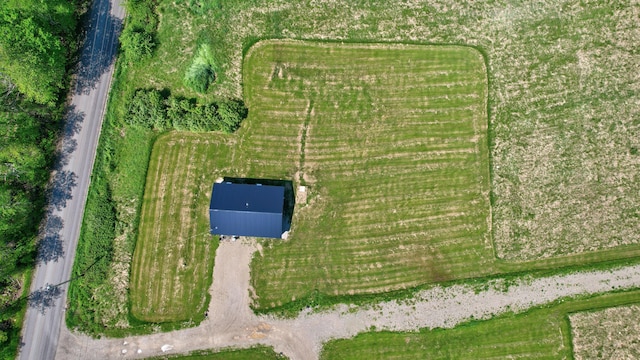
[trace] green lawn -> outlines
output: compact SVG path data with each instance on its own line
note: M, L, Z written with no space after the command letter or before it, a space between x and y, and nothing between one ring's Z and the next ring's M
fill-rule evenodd
M265 242L264 256L254 260L251 280L259 296L259 306L276 306L318 290L324 294L337 295L383 292L434 282L486 274L493 259L488 228L489 218L489 180L486 129L486 74L481 54L469 47L437 46L370 45L269 41L256 44L247 54L244 67L245 100L251 113L241 131L236 164L241 174L251 177L280 177L307 186L307 201L296 204L290 242Z
M225 173L224 163L227 159L228 148L223 135L199 135L187 133L168 133L157 140L151 157L142 207L139 234L132 264L131 297L131 312L135 318L150 322L170 322L202 319L204 311L208 306L207 290L212 280L213 263L217 244L209 234L208 206L211 186L218 175Z
M255 46L246 59L246 101L250 114L240 130L234 135L171 133L156 140L149 167L138 240L133 262L131 294L133 316L152 322L186 320L202 309L210 278L215 242L207 235L209 187L218 176L231 176L289 179L307 186L307 199L297 202L289 241L265 241L264 256L254 259L251 279L259 297L258 307L274 307L317 291L330 295L345 295L386 292L432 282L479 276L494 271L489 231L488 166L486 127L486 81L483 57L472 48L453 46L364 45L279 41L265 41Z
M573 359L573 353L570 327L568 317L570 313L637 302L640 297L640 291L603 295L587 299L552 305L548 307L535 309L522 314L515 315L511 314L487 321L474 321L452 329L435 329L409 333L373 332L361 334L352 339L333 340L325 344L321 358L326 359L472 359L502 359L507 358L530 359Z

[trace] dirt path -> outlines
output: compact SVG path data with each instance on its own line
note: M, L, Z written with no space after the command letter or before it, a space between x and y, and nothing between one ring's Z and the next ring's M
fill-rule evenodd
M322 343L332 338L349 338L374 326L379 330L408 331L426 327L450 328L472 317L476 319L487 318L508 310L517 312L538 305L547 303L563 297L597 293L640 286L640 266L630 266L614 270L587 272L536 279L523 279L507 287L504 282L497 282L489 290L477 291L472 286L457 285L446 288L436 287L418 293L415 298L401 302L392 301L378 304L375 309L365 307L350 313L347 305L339 305L333 310L320 313L303 313L294 319L277 319L270 316L256 316L249 308L250 261L253 253L257 250L255 243L245 240L234 242L223 242L217 250L214 272L214 279L210 292L212 296L208 318L195 328L143 336L133 336L122 339L92 339L84 335L73 333L63 326L56 359L133 359L175 353L185 353L193 350L232 347L244 348L259 344L273 346L276 352L281 352L293 359L318 359Z

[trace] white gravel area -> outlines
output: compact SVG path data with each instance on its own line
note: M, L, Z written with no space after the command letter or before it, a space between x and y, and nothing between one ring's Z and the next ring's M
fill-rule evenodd
M292 359L318 359L323 342L336 338L350 338L375 326L376 330L415 331L421 328L450 328L469 319L486 319L507 311L519 312L563 298L640 287L640 265L624 267L612 270L585 272L534 279L529 277L518 280L495 281L485 290L470 285L438 286L420 292L412 299L386 302L354 309L347 305L339 305L330 310L317 313L306 311L294 319L279 319L272 316L255 316L249 307L250 260L257 247L251 240L233 242L223 242L217 250L214 271L214 279L211 289L212 299L209 309L209 318L194 328L142 336L133 336L122 339L93 339L81 334L72 333L63 326L56 359L132 359L174 353L185 353L193 350L231 347L244 348L259 344L268 345Z

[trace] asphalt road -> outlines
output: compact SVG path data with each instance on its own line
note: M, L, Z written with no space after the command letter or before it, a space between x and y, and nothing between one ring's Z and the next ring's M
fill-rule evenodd
M32 283L29 304L23 326L22 341L19 359L51 359L55 357L61 327L63 323L67 289L71 274L92 168L113 72L113 66L117 48L117 38L121 28L125 10L120 6L120 0L94 0L87 21L86 36L77 73L77 83L74 88L66 122L61 156L53 176L53 186L43 239Z

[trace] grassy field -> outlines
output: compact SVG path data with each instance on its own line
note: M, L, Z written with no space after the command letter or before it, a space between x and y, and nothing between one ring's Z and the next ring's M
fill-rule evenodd
M133 316L148 321L177 320L202 308L202 292L208 284L214 246L206 232L209 188L217 176L238 176L291 179L308 187L307 200L296 204L290 242L265 242L264 256L254 261L252 282L259 296L258 307L273 307L317 291L333 295L358 294L394 290L427 283L486 274L493 259L489 235L488 165L486 131L486 83L484 63L480 54L471 48L448 46L349 45L278 41L260 42L247 58L246 100L251 113L236 135L172 133L157 140L150 162L137 247L133 263L131 296ZM353 60L368 66L354 68Z
M225 174L228 146L221 135L198 135L187 133L170 133L159 138L156 142L149 166L145 195L143 200L139 234L132 264L131 297L131 312L136 319L151 322L167 322L201 320L208 303L207 291L210 284L217 242L209 235L208 204L211 186L218 175Z
M254 259L252 281L260 297L259 305L269 307L281 304L317 290L326 294L337 295L382 292L415 286L419 284L481 275L487 271L486 263L492 260L489 232L489 183L486 129L486 75L481 54L471 48L449 46L343 45L336 43L315 43L271 41L260 43L250 50L245 61L245 99L251 114L241 130L236 164L241 174L253 177L282 177L307 186L307 201L295 205L291 242L265 242L264 256Z
M574 359L635 359L640 358L640 304L634 304L626 306L615 307L588 312L579 312L570 315L571 328L573 337Z
M438 329L409 333L373 332L358 335L352 339L334 340L325 344L321 358L326 359L498 359L508 358L529 359L573 359L572 337L569 321L569 314L580 311L637 302L640 292L633 291L624 293L608 294L587 299L555 304L548 307L534 309L522 314L502 316L493 320L471 322L452 329ZM584 357L589 359L602 358L623 358L618 356L610 357L595 356ZM622 348L628 348L634 345L620 344Z
M161 17L158 35L160 44L154 57L140 66L131 69L126 76L130 87L149 86L169 89L175 93L191 97L203 97L183 87L182 78L195 52L197 41L210 41L219 68L218 81L206 98L225 96L239 97L242 93L242 57L246 49L259 38L326 39L354 42L409 42L474 45L483 50L488 61L489 83L493 224L496 255L505 260L522 261L594 252L605 249L617 249L605 258L627 257L631 248L637 253L640 236L636 229L640 228L640 141L636 135L640 129L640 109L637 104L640 87L640 66L635 45L638 41L637 5L633 1L577 3L571 0L526 2L502 0L489 2L403 1L315 1L257 0L240 2L220 0L213 2L190 2L207 6L191 5L185 1L161 1L158 7ZM568 262L601 260L597 255Z
M241 98L245 84L242 73L243 55L258 39L284 38L354 42L393 42L472 45L484 53L488 72L492 229L495 253L500 260L490 265L483 252L463 255L487 261L487 267L466 264L468 273L479 269L477 276L493 271L490 266L500 267L503 272L571 266L640 255L640 186L639 123L640 63L637 59L638 30L637 5L632 0L613 3L600 0L579 4L571 0L526 2L503 0L488 2L404 1L291 1L281 0L214 1L160 0L157 7L160 23L157 34L158 46L150 60L119 67L109 106L115 128L113 134L126 133L124 143L131 143L129 129L122 125L128 99L137 88L162 88L175 95L207 101L229 97ZM103 325L126 324L128 314L122 310L129 274L122 266L130 257L136 224L125 219L137 219L141 196L136 193L116 204L116 211L124 218L115 225L126 228L124 251L115 260L104 288L99 292L92 287L87 298L101 305L87 318L106 319ZM183 77L201 42L210 43L215 57L217 80L209 94L196 94L184 86ZM307 176L318 175L311 167L319 160L306 157L314 145L309 145L304 158L290 154L292 147L301 145L297 134L287 134L289 142L277 144L294 162L264 170L266 175L300 177L297 168L304 164ZM261 154L245 165L236 160L247 160L252 144L244 142L232 164L238 169L235 175L260 174ZM116 166L110 178L110 188L126 188L126 171ZM106 153L124 151L116 140ZM117 284L117 296L106 290L110 284ZM333 218L304 219L309 223L327 221ZM286 259L281 272L292 269ZM376 242L362 252L376 251ZM281 298L288 301L296 294L288 293ZM314 136L313 124L305 134ZM143 181L133 181L134 187L143 186ZM326 271L319 266L314 276ZM276 126L268 131L285 132ZM377 269L376 257L369 265ZM311 184L324 179L309 178ZM317 284L304 284L312 290Z

